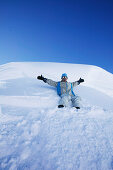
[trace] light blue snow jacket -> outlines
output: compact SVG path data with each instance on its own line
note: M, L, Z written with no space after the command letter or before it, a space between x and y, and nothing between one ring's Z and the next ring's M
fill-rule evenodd
M61 82L63 81L57 82L50 79L47 79L46 83L48 83L48 84L57 88L57 91L58 95L62 96L62 95L66 94L67 95L74 96L75 95L73 91L73 87L74 87L80 84L78 81L77 81L70 83L72 82Z

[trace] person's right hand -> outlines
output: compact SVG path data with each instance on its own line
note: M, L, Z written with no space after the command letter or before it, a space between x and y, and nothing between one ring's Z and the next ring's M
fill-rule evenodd
M41 74L41 76L38 76L37 79L42 80L44 80L44 78Z
M42 80L46 83L47 79L48 78L45 78L41 75L42 76L38 76L37 79Z

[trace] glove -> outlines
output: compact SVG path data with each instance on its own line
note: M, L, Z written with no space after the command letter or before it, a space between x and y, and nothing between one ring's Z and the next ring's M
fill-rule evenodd
M85 81L84 80L84 79L79 78L81 79L78 80L79 84Z
M38 76L37 79L42 80L45 78L41 75L42 76Z
M47 82L47 78L45 78L41 75L42 76L38 76L37 79L42 80L46 83Z

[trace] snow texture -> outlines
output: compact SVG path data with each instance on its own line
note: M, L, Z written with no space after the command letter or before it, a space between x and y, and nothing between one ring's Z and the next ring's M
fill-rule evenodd
M52 63L23 63L10 63L0 66L0 170L113 170L113 75L110 73L96 66L87 65ZM80 77L84 78L85 82L75 88L74 92L81 97L82 108L78 111L70 106L66 108L58 109L59 96L57 96L56 89L43 82L36 79L38 75L42 74L44 76L52 79L56 81L60 81L61 74L65 72L68 74L68 81L77 81Z

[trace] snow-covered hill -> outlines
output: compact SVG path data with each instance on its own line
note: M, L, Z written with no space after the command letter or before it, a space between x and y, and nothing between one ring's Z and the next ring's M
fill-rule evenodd
M18 169L25 170L23 169L40 170L82 170L104 170L113 169L113 75L110 73L98 67L89 65L68 64L58 63L36 63L28 62L23 63L9 63L0 66L0 169L2 170L10 169L14 170ZM43 82L36 79L37 75L41 74L46 77L54 80L59 81L62 73L68 73L68 81L74 81L84 77L85 82L78 86L74 89L75 93L81 97L83 107L78 111L71 107L60 109L57 108L59 97L56 92L55 88L51 87Z

